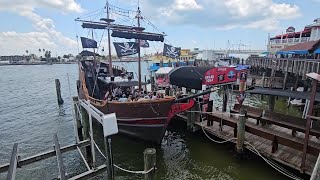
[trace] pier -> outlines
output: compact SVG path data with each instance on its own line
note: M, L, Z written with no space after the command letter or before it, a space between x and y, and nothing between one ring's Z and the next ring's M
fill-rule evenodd
M320 59L308 59L286 58L271 58L255 57L251 57L245 62L251 66L251 79L256 79L256 85L262 87L269 87L271 81L274 88L280 88L284 89L290 86L297 88L298 83L303 84L306 79L306 74L314 72L315 73L320 73ZM271 75L274 70L274 76ZM251 82L249 79L249 86Z
M304 133L298 133L294 138L292 135L292 130L281 126L270 124L262 126L256 124L257 119L250 118L246 118L245 127L245 148L256 154L259 154L291 168L301 171L302 154L302 150L304 142ZM209 134L224 140L221 142L231 142L236 144L237 130L237 124L239 115L227 112L215 111L211 113L201 113L206 118L202 121L194 121L197 130L199 131L203 130L207 137ZM320 140L314 136L310 138L308 148L308 154L306 159L305 172L306 174L311 175L312 172L317 160L318 155L320 151ZM177 118L187 121L188 117L180 113Z
M315 116L313 112L314 106L314 102L319 102L319 97L316 90L320 79L320 75L316 73L302 74L307 78L311 79L311 92L300 92L294 96L298 95L303 99L308 99L309 104L305 110L304 118L300 118L274 112L275 96L279 96L293 91L283 90L279 90L273 93L274 89L264 88L262 94L269 95L269 106L268 110L242 105L241 101L237 104L228 110L226 109L228 101L223 101L221 111L210 109L206 111L197 110L193 108L185 113L176 115L187 122L187 127L191 132L202 130L206 137L215 143L222 143L231 142L236 144L237 153L241 155L243 147L259 156L275 169L281 173L294 179L299 179L278 165L273 163L272 160L283 165L309 175L318 173L319 163L317 160L320 150L320 125L319 118ZM217 137L224 141L218 141L211 138L210 135ZM199 100L198 102L199 107L204 105ZM223 99L229 99L224 97L226 93L222 93ZM220 87L225 90L226 85ZM250 93L256 90L249 90Z

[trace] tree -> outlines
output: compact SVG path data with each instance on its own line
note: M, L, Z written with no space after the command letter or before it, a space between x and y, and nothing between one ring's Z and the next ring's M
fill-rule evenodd
M51 51L45 51L45 57L47 62L50 62L51 60Z
M63 55L63 58L68 59L69 57L69 55L65 55L67 54Z
M56 57L58 58L58 61L61 61L61 56Z
M80 55L76 55L76 58L79 62L82 58L82 56Z
M29 51L28 50L25 51L28 55Z
M41 53L41 49L40 48L38 49L39 53Z

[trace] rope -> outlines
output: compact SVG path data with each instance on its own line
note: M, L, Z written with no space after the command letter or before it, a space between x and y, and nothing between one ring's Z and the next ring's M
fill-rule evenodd
M128 173L137 174L144 174L144 175L149 173L153 170L156 170L156 167L153 167L151 168L147 171L134 171L126 169L123 168L117 165L113 164L113 166L120 170L121 170ZM94 144L99 153L105 158L103 159L107 159L106 157L102 152L98 146L95 142L94 140Z
M237 138L231 138L227 140L222 141L218 141L211 138L205 131L203 127L203 120L202 113L200 113L201 125L202 130L206 137L210 140L216 143L221 144L231 141L235 140ZM199 109L201 109L200 101L199 103L198 101Z
M246 142L244 143L248 145L255 151L253 151L256 155L260 156L263 160L273 168L282 174L292 179L297 180L303 180L303 179L291 173L287 170L283 168L279 165L273 162L262 156L260 152L252 145L248 142Z

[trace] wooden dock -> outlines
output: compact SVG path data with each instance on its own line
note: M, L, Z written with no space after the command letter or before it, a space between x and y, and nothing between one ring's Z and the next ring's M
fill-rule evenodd
M287 166L300 171L301 169L303 143L305 138L304 133L297 133L295 137L292 136L292 130L282 127L274 125L264 125L264 126L255 124L257 119L247 118L245 126L245 141L249 143L255 147L262 155L280 163ZM225 112L215 111L211 114L205 114L213 123L212 127L207 125L207 120L202 122L196 121L194 123L197 127L196 129L203 129L211 134L224 140L228 140L237 136L236 128L238 116ZM317 159L319 151L320 139L310 135L307 158L306 157L305 173L311 175ZM177 116L187 121L187 116L181 115L181 114ZM248 146L245 147L251 151L254 151ZM221 122L223 124L221 129L220 126ZM232 141L230 142L236 143L236 141Z

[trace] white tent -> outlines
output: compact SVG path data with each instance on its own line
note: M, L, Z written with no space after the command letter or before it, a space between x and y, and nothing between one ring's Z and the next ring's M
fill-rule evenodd
M170 67L162 67L158 69L155 73L156 74L167 74L174 68Z

